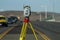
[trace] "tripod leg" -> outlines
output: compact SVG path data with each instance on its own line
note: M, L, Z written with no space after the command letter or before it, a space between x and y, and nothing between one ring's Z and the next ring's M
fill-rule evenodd
M27 27L27 23L23 23L23 24L20 36L19 40L25 40L26 33Z
M26 37L26 33L27 29L28 25L27 27L28 24L26 23L24 32L23 36L24 34L24 39Z
M38 40L38 38L33 27L31 23L29 23L34 35L36 39L37 40Z
M23 34L25 25L24 21L22 27L22 28L19 40L23 40Z
M25 24L24 21L22 27L22 28L20 36L22 36L22 35L24 31L23 32Z

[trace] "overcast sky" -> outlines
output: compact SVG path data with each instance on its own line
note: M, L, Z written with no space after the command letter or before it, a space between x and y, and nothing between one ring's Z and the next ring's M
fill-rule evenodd
M34 11L38 12L43 11L56 12L60 13L60 0L0 0L0 11L7 10L23 10L23 5L30 5L32 10L33 11Z

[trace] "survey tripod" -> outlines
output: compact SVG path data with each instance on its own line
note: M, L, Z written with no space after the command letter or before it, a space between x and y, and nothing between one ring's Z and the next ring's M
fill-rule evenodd
M31 10L30 6L24 6L24 18L22 27L20 36L19 40L25 40L27 29L27 28L31 28L32 31L36 40L38 40L36 33L33 27L31 22L30 22L29 18L31 14ZM31 26L28 26L29 25Z
M36 40L38 40L36 33L31 23L28 18L25 18L23 22L22 31L21 29L20 39L18 40L25 40L27 29L28 27L31 28L32 31ZM30 26L28 26L29 23Z

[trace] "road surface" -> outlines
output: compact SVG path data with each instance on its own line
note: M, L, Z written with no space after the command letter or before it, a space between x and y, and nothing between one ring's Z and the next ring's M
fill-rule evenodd
M52 40L60 40L60 23L56 22L34 22L36 21L32 22L34 28L35 28L43 33L47 36ZM21 25L18 25L18 26L11 30L8 34L4 36L1 40L19 40L19 38L21 30ZM28 28L27 33L26 40L35 40L35 39L31 30L29 29ZM44 40L38 33L37 36L38 34L38 39L40 40ZM3 30L7 28L8 27L4 27L2 29L1 27L0 33L3 31L1 30L5 31ZM13 25L15 25L14 23ZM19 24L19 23L18 22L18 24Z

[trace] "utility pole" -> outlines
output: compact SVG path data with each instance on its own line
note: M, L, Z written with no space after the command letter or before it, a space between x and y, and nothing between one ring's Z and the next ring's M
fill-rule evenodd
M47 6L46 5L42 5L41 8L44 8L45 12L45 19L47 19Z
M47 7L45 5L45 19L47 19Z
M40 22L41 20L41 12L40 14Z

